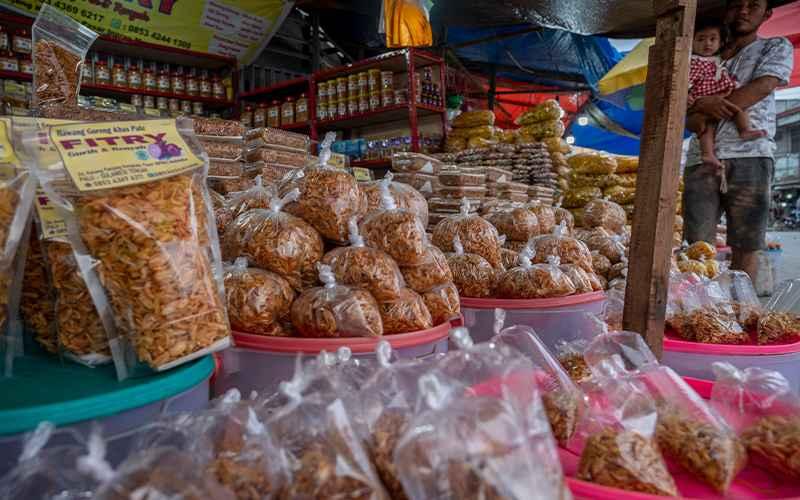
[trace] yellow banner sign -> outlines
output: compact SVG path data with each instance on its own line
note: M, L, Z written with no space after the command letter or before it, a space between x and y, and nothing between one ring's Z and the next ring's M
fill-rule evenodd
M37 188L34 206L40 223L42 237L47 240L58 239L62 239L67 237L67 229L66 222L44 191L40 188Z
M36 16L42 4L47 3L95 31L102 34L114 34L141 41L188 50L235 57L243 64L248 64L258 55L277 30L295 3L289 0L0 0L0 5L30 16Z

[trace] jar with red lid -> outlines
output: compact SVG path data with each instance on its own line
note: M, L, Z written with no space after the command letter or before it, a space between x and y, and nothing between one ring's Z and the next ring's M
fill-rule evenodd
M287 97L283 104L281 106L281 117L280 124L283 126L290 125L295 123L295 112L294 99L291 97Z
M212 97L216 99L226 99L226 91L222 79L219 75L214 75L212 79Z
M208 75L208 70L202 70L199 82L200 96L205 97L211 97L212 93L212 85Z
M0 25L0 52L7 50L9 50L9 36L8 32L4 26Z
M158 74L157 79L157 90L161 92L168 93L170 92L171 81L170 74L168 67L164 66Z
M25 28L19 28L14 33L11 41L13 53L22 54L32 54L32 42L30 32Z
M186 77L185 81L186 93L191 96L196 96L200 94L199 86L199 82L194 69L193 68L189 74Z
M118 63L114 65L112 72L112 82L114 86L121 87L127 87L127 72L124 67L122 63Z
M268 105L266 102L260 102L257 106L253 112L252 121L252 126L255 128L261 128L267 125Z
M11 51L8 50L0 52L0 69L7 71L19 71L19 63L17 58Z
M144 87L147 90L155 90L157 87L157 80L156 75L152 68L148 67L144 69L142 78Z
M281 106L278 100L273 100L268 108L267 115L267 126L274 128L280 127L281 119Z
M109 85L111 82L111 73L108 67L107 60L102 59L97 62L95 69L95 82L98 84Z
M130 64L127 75L128 79L128 88L138 89L142 88L142 72L138 64Z
M246 105L243 110L241 114L240 121L244 127L249 128L253 127L254 111L252 105Z
M19 59L19 71L22 73L33 74L33 63L30 57L25 56Z

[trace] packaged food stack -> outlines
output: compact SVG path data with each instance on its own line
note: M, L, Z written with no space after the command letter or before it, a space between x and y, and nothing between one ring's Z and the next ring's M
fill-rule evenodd
M549 187L535 185L528 187L528 196L530 201L538 201L543 204L550 206L554 205L556 190Z
M549 99L533 107L519 116L514 122L521 127L516 132L517 144L526 144L541 141L550 138L559 138L563 136L565 129L562 119L564 112L556 99Z
M282 179L288 174L306 166L311 159L310 155L311 139L305 135L274 128L260 128L248 131L245 135L244 159L250 168L261 174L264 184L273 184Z
M197 118L194 122L194 129L201 144L209 157L209 165L208 180L211 187L216 191L223 194L245 190L252 185L252 179L256 174L247 169L243 160L244 146L244 141L243 137L245 130L241 122L211 118Z
M494 113L489 110L481 110L465 112L455 118L452 123L453 128L447 137L445 144L445 152L457 152L469 149L476 149L485 147L496 142L497 129L494 127L495 117Z
M576 219L577 225L582 226L583 214L583 207L592 200L600 198L604 196L603 188L610 186L614 179L617 163L615 158L602 152L591 150L583 150L569 157L567 161L570 169L570 176L569 188L563 195L563 206L572 211Z
M479 169L446 164L438 177L438 186L433 196L428 200L430 212L429 228L432 228L442 220L460 212L465 199L468 204L468 213L476 213L487 200L486 174L478 173Z
M394 175L393 180L401 183L408 184L428 198L432 197L441 185L439 181L438 175L443 166L442 162L436 158L419 153L403 152L392 154L392 165L391 169Z
M630 222L633 216L638 166L639 158L634 156L616 156L617 167L615 173L608 178L606 185L603 191L605 197L623 206Z
M570 186L569 180L571 176L569 166L566 157L572 150L569 144L561 138L555 137L546 138L542 141L545 145L550 155L552 170L556 175L556 184L559 195L567 191Z

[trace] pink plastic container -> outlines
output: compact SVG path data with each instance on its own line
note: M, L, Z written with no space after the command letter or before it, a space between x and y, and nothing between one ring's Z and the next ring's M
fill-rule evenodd
M706 344L684 341L667 332L665 336L662 364L669 366L682 376L708 380L715 378L711 369L711 364L716 361L724 361L730 363L738 368L757 367L778 371L784 375L795 391L800 390L800 342L795 343L764 346L756 345L728 345Z
M487 341L493 336L494 318L494 309L500 308L506 311L506 325L524 325L532 327L549 346L553 338L558 339L572 336L572 332L585 328L586 313L597 315L603 312L607 297L603 291L589 293L557 298L523 300L461 298L461 308L465 326L469 328L474 343Z
M233 334L236 347L227 349L221 353L221 368L213 384L213 393L215 397L224 393L229 389L237 387L246 398L252 391L268 393L276 390L281 381L292 379L295 367L295 360L299 356L306 360L312 359L323 351L333 353L342 347L348 347L352 352L354 357L374 358L377 344L382 340L388 341L392 346L394 352L401 358L420 358L441 353L447 352L450 323L444 323L431 329L403 334L389 335L378 338L347 338L313 339L290 337L270 337L237 332Z

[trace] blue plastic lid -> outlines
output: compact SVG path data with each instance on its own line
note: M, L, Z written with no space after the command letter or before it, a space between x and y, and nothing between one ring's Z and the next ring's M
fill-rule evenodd
M121 382L117 381L113 365L91 368L54 357L40 352L16 358L13 367L13 376L9 378L0 377L0 435L16 434L34 429L42 421L50 421L57 425L65 425L105 417L170 398L196 386L211 376L215 364L210 355L163 373L141 378L133 378Z

